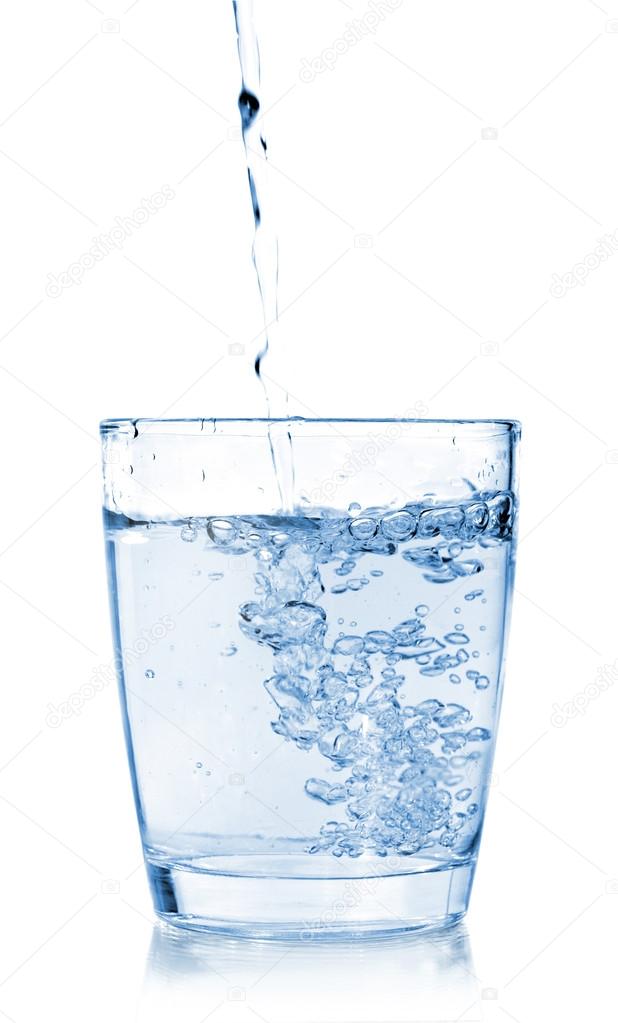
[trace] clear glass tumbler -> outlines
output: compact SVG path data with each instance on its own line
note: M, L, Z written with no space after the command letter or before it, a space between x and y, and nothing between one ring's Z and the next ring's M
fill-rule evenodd
M342 420L113 420L102 423L105 488L104 515L115 645L129 758L147 868L157 914L171 923L250 937L315 938L398 932L453 923L465 913L475 867L496 735L514 564L518 423L508 421ZM273 451L279 452L280 478L273 471Z

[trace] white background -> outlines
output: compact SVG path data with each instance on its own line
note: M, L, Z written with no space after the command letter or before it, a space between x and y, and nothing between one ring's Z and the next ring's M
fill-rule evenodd
M49 727L48 706L66 701L111 659L99 514L97 421L104 416L245 414L263 411L246 359L232 353L242 344L248 357L261 323L250 258L251 218L236 107L238 76L230 1L26 1L4 6L0 39L0 222L1 226L0 397L4 494L0 562L5 686L0 779L3 905L0 1020L131 1020L173 1015L189 1022L468 1019L532 1021L608 1018L615 1001L616 857L615 687L586 689L616 661L614 525L618 484L618 430L615 420L617 251L581 270L603 236L618 230L616 100L618 85L618 0L467 0L407 0L309 82L300 78L304 58L328 63L349 19L368 24L364 0L260 0L265 100L281 246L281 324L264 370L299 415L515 416L523 421L521 547L503 719L480 865L468 921L469 945L407 942L353 954L232 948L220 941L173 948L159 937L148 959L153 929L130 793L116 695L112 683L59 727ZM166 184L175 196L76 284L49 298L48 278L75 266L89 247ZM556 282L579 265L579 282L559 297ZM573 719L555 713L566 705L579 708Z

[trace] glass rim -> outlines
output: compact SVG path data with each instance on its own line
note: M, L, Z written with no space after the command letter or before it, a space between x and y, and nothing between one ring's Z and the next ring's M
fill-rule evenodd
M189 428L187 432L203 433L206 424L212 425L247 426L255 425L272 426L287 424L291 426L313 425L338 427L347 425L354 426L383 426L396 425L460 429L471 435L477 433L485 437L511 433L518 437L521 432L521 421L514 419L493 419L489 418L467 419L392 417L304 417L300 416L280 417L226 417L213 416L203 417L151 418L147 417L129 418L106 418L99 423L100 435L119 434L130 434L134 437L139 436L140 428L149 433L156 432L157 427L165 428L166 432L175 427Z

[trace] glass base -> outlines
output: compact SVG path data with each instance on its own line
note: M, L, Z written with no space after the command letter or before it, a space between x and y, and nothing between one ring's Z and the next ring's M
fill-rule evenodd
M476 862L472 860L452 865L429 865L420 871L382 876L363 876L353 871L346 877L289 877L224 873L216 870L148 862L147 866L155 910L161 919L174 926L254 939L277 939L306 941L366 937L442 928L456 923L466 912Z

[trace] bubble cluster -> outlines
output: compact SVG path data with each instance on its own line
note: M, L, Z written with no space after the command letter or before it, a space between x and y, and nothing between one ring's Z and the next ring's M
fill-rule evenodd
M468 803L474 788L465 785L467 768L476 766L481 745L491 740L490 730L474 723L472 710L463 703L430 698L406 700L413 686L420 696L436 677L459 687L458 696L489 687L489 677L467 668L470 657L479 656L462 622L442 633L432 628L430 604L419 604L396 625L337 632L344 621L338 618L332 639L323 600L347 592L361 592L384 574L382 570L358 571L365 555L399 556L428 583L443 584L483 572L482 550L510 537L514 511L511 494L482 494L459 506L408 505L396 510L364 509L352 504L347 515L212 518L190 528L203 528L208 540L227 554L253 554L256 566L254 596L239 608L239 628L246 638L272 651L273 672L263 683L275 711L272 729L300 750L317 752L324 763L323 777L308 776L303 787L307 797L323 807L336 807L345 819L325 821L308 851L343 856L411 854L434 847L452 848L479 806ZM471 601L482 595L484 590L469 590L464 599Z

